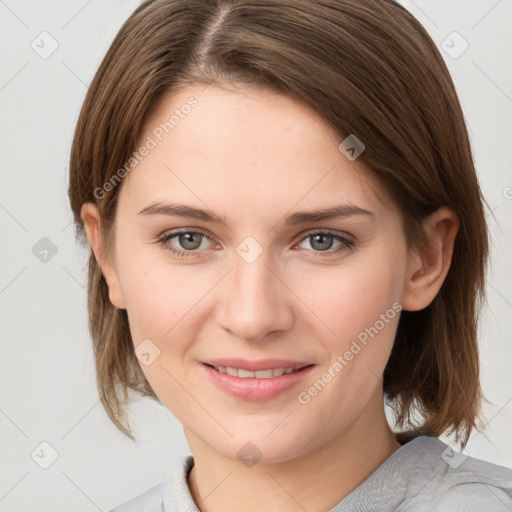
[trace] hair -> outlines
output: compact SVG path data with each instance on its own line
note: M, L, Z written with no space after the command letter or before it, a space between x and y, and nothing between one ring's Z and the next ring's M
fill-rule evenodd
M485 298L485 276L488 253L488 231L483 207L487 205L478 182L464 116L447 65L424 28L405 8L391 0L148 0L140 4L119 30L92 80L81 109L71 149L68 192L78 237L85 241L81 207L86 202L96 203L101 215L101 232L106 254L112 254L117 197L122 183L97 198L97 194L136 150L143 123L165 95L191 84L206 84L260 87L293 97L309 106L341 135L355 134L366 146L358 161L363 163L400 213L408 246L422 251L427 244L422 221L439 207L446 206L456 213L460 223L454 246L451 265L443 285L429 306L419 311L402 311L391 355L384 372L383 389L398 427L414 427L420 434L436 436L453 432L464 447L480 418L481 398L477 333L479 315ZM159 400L143 373L133 347L126 310L116 308L110 303L107 283L91 249L88 267L88 301L89 329L93 340L97 383L103 405L115 425L130 438L135 439L126 418L127 390Z

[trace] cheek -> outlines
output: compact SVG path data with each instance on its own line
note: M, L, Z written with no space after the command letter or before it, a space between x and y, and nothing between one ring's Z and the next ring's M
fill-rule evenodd
M316 334L329 355L323 370L329 374L324 376L334 384L329 384L330 390L325 396L343 395L340 399L349 409L365 402L379 383L379 377L385 368L393 345L401 310L400 299L401 267L403 263L400 251L393 256L393 252L388 253L380 246L381 251L368 251L367 257L355 258L336 268L327 268L315 274L314 285L302 286L303 293L307 294L304 301L316 316L312 321L318 328Z
M123 292L126 302L132 339L141 364L141 369L155 392L171 411L176 414L182 409L190 406L189 397L178 382L184 379L184 362L191 339L195 338L198 327L198 316L202 312L200 300L212 285L205 282L200 273L194 272L192 268L163 262L150 261L149 258L139 258L133 253L123 260ZM145 364L140 355L150 352L149 364Z
M315 395L315 389L310 388L313 394L309 395L308 388L303 389L305 395L304 400L310 399L314 410L332 420L332 424L336 425L340 414L346 418L358 414L378 387L392 348L400 315L401 305L396 267L390 261L377 265L374 260L371 265L353 265L318 274L315 279L315 286L303 287L304 293L308 294L304 301L317 317L311 320L318 329L314 333L328 355L316 378L326 383L325 390ZM322 410L326 403L335 402L340 406L327 412ZM311 387L316 388L315 381L310 383Z
M133 340L136 346L144 338L164 339L165 335L171 336L174 327L187 312L197 300L198 291L194 280L190 281L190 272L186 272L183 266L169 264L164 257L155 258L156 251L154 247L137 250L127 251L118 255L118 271L122 289L127 308Z
M338 339L345 339L354 337L363 329L372 325L400 298L398 279L396 267L389 262L378 262L374 260L366 264L359 262L353 264L325 269L316 271L312 285L311 280L301 285L297 281L294 290L301 289L300 296L325 328L325 333L330 333Z

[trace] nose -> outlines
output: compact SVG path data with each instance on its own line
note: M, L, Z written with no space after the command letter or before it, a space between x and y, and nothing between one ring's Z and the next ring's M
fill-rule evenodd
M252 341L257 341L262 339L270 333L290 329L294 320L293 303L293 294L286 285L283 278L278 275L278 270L265 251L251 263L236 255L234 259L234 267L224 280L224 300L222 306L218 312L218 321L221 326L236 337Z

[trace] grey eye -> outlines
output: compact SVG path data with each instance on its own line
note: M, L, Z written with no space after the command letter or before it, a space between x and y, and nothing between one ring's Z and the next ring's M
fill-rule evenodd
M334 239L334 235L324 234L317 234L306 237L311 240L311 245L315 250L322 251L329 250L333 245Z
M189 232L191 233L181 233L174 236L179 238L178 240L181 247L188 250L197 250L201 244L202 240L205 236L200 233Z

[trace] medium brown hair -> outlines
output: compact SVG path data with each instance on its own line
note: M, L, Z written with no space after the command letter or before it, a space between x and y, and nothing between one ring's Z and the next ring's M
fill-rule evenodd
M476 175L467 129L452 79L440 53L422 25L403 7L391 0L149 0L142 3L125 22L112 43L90 85L78 119L70 157L69 197L79 238L84 239L84 225L79 213L84 202L94 202L99 208L106 254L111 254L117 199L122 182L98 200L95 190L101 189L135 151L144 121L166 94L194 83L240 86L246 84L263 87L300 99L322 116L341 135L355 134L366 146L359 158L400 211L409 248L424 248L423 219L442 205L454 210L460 221L450 268L440 291L430 305L419 312L402 311L392 353L384 372L384 392L396 415L396 426L413 426L427 436L453 432L464 446L479 419L481 398L476 324L483 303L488 240L483 198ZM89 326L94 345L97 383L102 403L115 425L133 440L129 422L124 424L129 389L159 401L144 375L134 351L126 310L118 310L110 303L107 284L91 250L88 272L88 298ZM413 417L419 411L421 422Z

